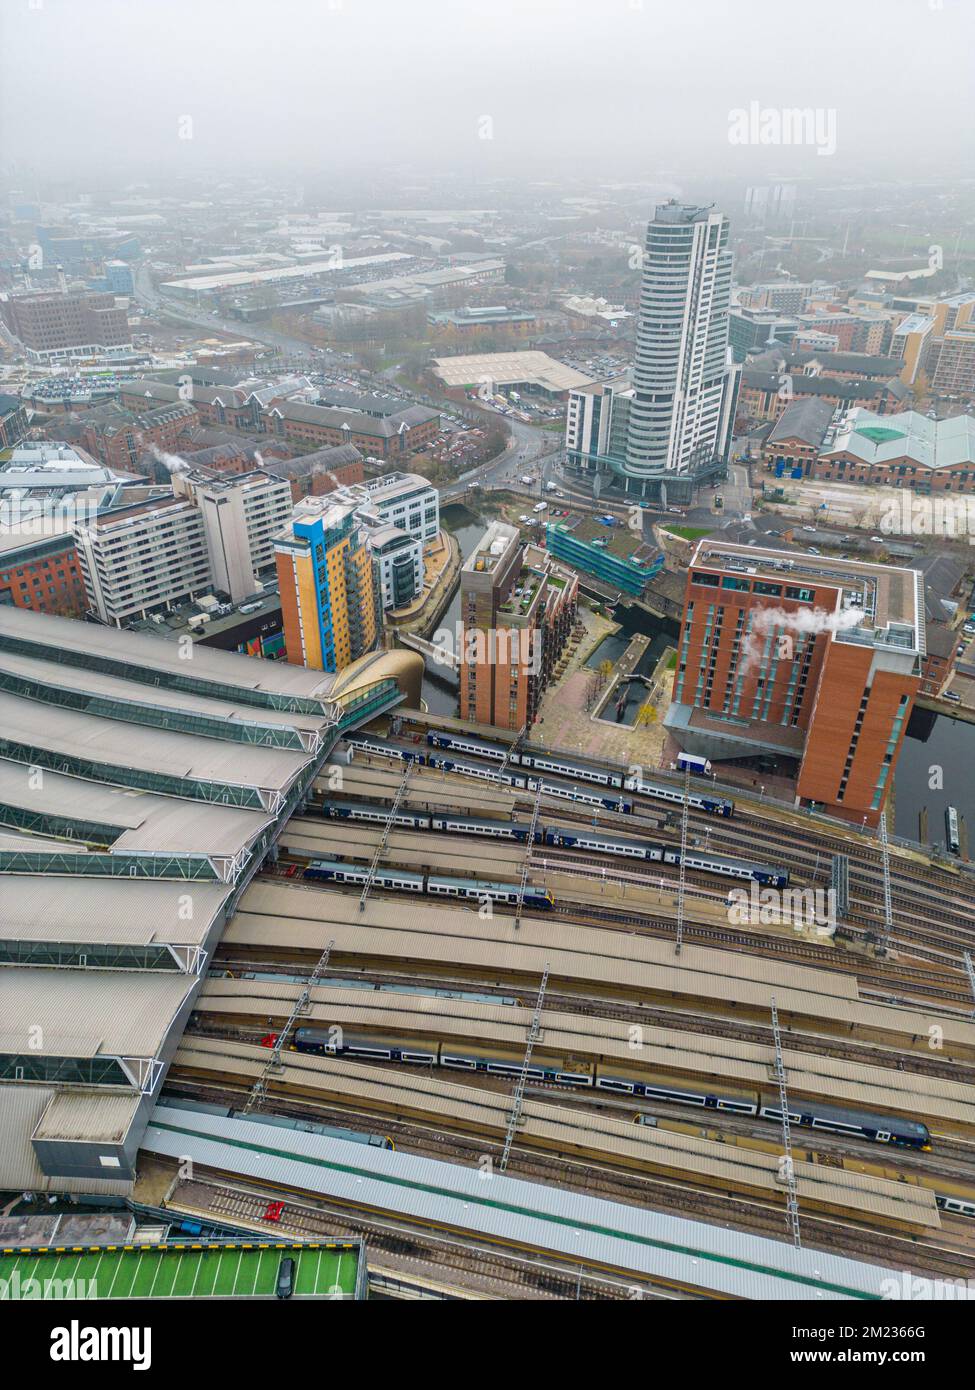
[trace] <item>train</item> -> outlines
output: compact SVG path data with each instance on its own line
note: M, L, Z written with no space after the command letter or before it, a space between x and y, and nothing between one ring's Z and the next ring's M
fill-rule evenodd
M427 732L427 746L441 751L431 755L420 748L402 747L367 734L353 733L346 738L350 747L405 762L414 762L535 791L541 782L543 792L580 803L626 814L633 813L633 804L624 791L682 806L685 795L681 787L648 781L644 778L557 755L514 750L504 745L437 730ZM726 818L734 815L734 802L705 792L691 791L687 802L692 809ZM527 776L520 769L566 776L606 788L606 794L600 796L580 787ZM499 764L498 768L485 768L442 755L462 753ZM620 795L610 795L616 789Z
M602 793L595 790L531 775L514 767L494 769L456 758L452 753L431 753L427 760L429 766L447 771L453 771L492 782L534 791L541 789L543 793L583 805L630 815L633 810L633 802L620 793L615 794L609 789Z
M975 1218L975 1201L970 1201L954 1196L936 1194L935 1200L938 1208L947 1212Z
M320 1055L339 1055L511 1077L519 1077L525 1069L527 1080L680 1104L695 1108L751 1116L781 1124L781 1110L777 1092L750 1092L744 1096L732 1096L691 1083L685 1085L624 1074L617 1063L608 1068L600 1059L588 1065L574 1057L563 1066L535 1055L526 1070L518 1057L493 1054L465 1044L403 1039L302 1026L293 1034L292 1050ZM879 1143L930 1151L930 1132L922 1122L856 1111L847 1111L822 1102L791 1100L789 1124L867 1139ZM651 1122L651 1117L640 1114L637 1120Z
M644 796L679 803L683 803L683 789L647 781L640 777L626 774L620 769L605 768L597 764L557 754L514 750L506 746L438 730L430 730L425 737L429 746L502 762L507 758L508 763L536 771L562 775L624 791L635 791ZM716 796L694 792L687 799L693 808L725 817L733 816L735 803Z
M534 843L565 848L576 848L617 857L679 865L681 856L679 847L619 836L586 828L539 825L535 829ZM522 823L440 813L399 810L392 823L398 827L513 840L525 844L530 833L530 826ZM742 880L753 880L764 886L787 887L790 878L788 870L715 855L695 849L688 851L686 865L689 869ZM322 817L360 820L385 824L390 811L366 803L327 801L321 806Z
M849 1111L823 1103L790 1098L789 1121L791 1126L829 1131L835 1134L863 1138L879 1143L930 1151L930 1131L920 1122L859 1111ZM767 1096L760 1095L754 1105L735 1107L737 1113L754 1115L781 1124L782 1113L778 1096ZM639 1122L645 1122L642 1116L637 1116ZM716 1108L729 1108L719 1104Z
M434 896L472 900L480 903L486 900L516 905L521 898L524 905L542 910L551 910L555 904L554 896L548 888L525 885L523 897L519 885L483 880L470 880L447 876L418 874L401 870L379 868L371 880L376 887ZM369 878L369 869L334 860L312 860L302 873L303 879L365 885Z

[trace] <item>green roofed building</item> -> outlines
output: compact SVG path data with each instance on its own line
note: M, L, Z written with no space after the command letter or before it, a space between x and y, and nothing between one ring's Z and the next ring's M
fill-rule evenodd
M604 584L633 596L639 596L647 583L657 575L664 563L663 553L645 542L642 532L636 533L616 522L612 527L590 516L570 516L565 522L546 526L546 545L552 556L601 580Z
M292 1260L289 1298L301 1299L357 1300L367 1297L367 1274L364 1246L357 1240L308 1242L232 1241L170 1241L157 1244L91 1245L40 1248L18 1247L0 1249L0 1298L17 1301L75 1298L95 1300L109 1299L276 1298L283 1261Z
M883 417L861 407L850 411L836 410L817 455L808 454L801 461L804 475L826 481L868 483L909 489L921 493L941 492L975 493L975 419L965 413L936 421L919 412L907 410Z

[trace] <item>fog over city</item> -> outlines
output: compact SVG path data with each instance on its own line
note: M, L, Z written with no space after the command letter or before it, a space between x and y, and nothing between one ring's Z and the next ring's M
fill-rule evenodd
M790 20L778 0L688 0L676 5L656 0L324 0L5 0L0 5L0 109L4 164L27 165L44 174L243 172L292 169L305 175L399 163L417 171L479 176L602 173L623 179L661 173L830 177L858 172L895 179L915 173L971 173L974 7L966 0L821 0ZM729 143L729 112L759 108L806 108L835 113L835 154L823 159L816 145Z

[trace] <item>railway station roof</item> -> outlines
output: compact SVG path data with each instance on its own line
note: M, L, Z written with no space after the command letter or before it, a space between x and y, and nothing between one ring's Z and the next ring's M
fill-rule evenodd
M47 770L40 780L33 766L0 758L0 806L11 808L25 816L39 816L72 822L77 840L103 844L118 853L156 851L174 854L234 855L251 842L271 819L265 811L184 800L91 781Z
M159 686L142 683L134 690L126 680L99 670L69 666L4 648L0 638L0 679L12 677L23 682L41 682L108 702L125 700L159 711L159 722L168 713L174 726L183 726L187 732L213 732L216 736L238 741L248 738L252 741L280 739L291 731L295 732L294 746L300 746L303 737L309 742L322 727L322 716L274 708L266 705L256 706L239 701L189 693L163 682Z
M704 1078L755 1093L769 1090L774 1051L770 1045L641 1024L640 1049L633 1048L630 1022L544 1008L536 1054L613 1061L620 1075L666 1074ZM497 1050L521 1059L532 1012L519 1006L447 999L433 995L347 990L337 986L313 989L307 1025L340 1026L348 1032L367 1027L392 1038L418 1036ZM783 1050L791 1093L874 1112L897 1111L912 1117L953 1121L975 1129L975 1088L963 1083L860 1062L852 1063L791 1047ZM195 1009L219 1016L288 1017L297 991L293 983L211 978L206 982Z
M8 607L0 609L0 894L0 1129L16 1148L25 1190L78 1180L73 1190L102 1191L106 1155L91 1144L83 1157L64 1140L35 1137L36 1115L20 1094L84 1087L97 1125L102 1095L121 1092L136 1108L131 1135L112 1149L123 1188L131 1185L136 1147L151 1093L157 1089L230 905L263 860L286 816L306 793L336 735L330 675L194 645L190 661L179 646L159 638Z
M223 940L232 947L265 947L271 932L277 946L320 952L330 939L334 940L333 954L423 961L432 966L469 966L539 979L548 961L554 979L584 980L604 988L717 1001L726 1009L768 1010L774 992L780 1014L821 1019L837 1026L927 1039L930 1014L860 999L855 979L848 975L780 962L733 951L685 945L678 963L671 943L655 938L577 926L526 913L517 932L512 919L496 915L487 921L460 907L428 903L416 907L375 898L359 913L357 898L291 883L252 883ZM959 1017L940 1015L945 1042L975 1052L975 1024Z
M53 1101L64 1092L55 1087L15 1084L0 1084L0 1190L39 1192L83 1192L95 1195L124 1196L132 1186L128 1180L60 1175L53 1177L45 1173L33 1148L32 1140ZM105 1098L94 1092L86 1090L78 1093L78 1102L87 1111L86 1124L90 1131L101 1127L102 1103ZM115 1100L113 1096L108 1099L114 1113Z
M0 970L0 1057L36 1057L40 1068L66 1058L76 1061L115 1057L152 1060L158 1056L177 1013L196 983L195 978L177 972L79 971L20 968ZM39 1036L43 1044L35 1053L33 1039Z
M664 1285L677 1285L725 1297L795 1300L880 1300L891 1285L901 1285L897 1271L820 1251L807 1251L776 1241L500 1174L486 1186L476 1169L287 1129L270 1134L258 1123L166 1108L157 1109L143 1141L147 1151L175 1158L188 1153L198 1164L360 1205L392 1211L405 1220L426 1221L539 1250L570 1261L616 1267Z
M112 767L122 765L161 790L176 782L212 784L266 793L283 792L307 763L307 753L239 744L126 722L123 736L117 721L0 692L0 723L8 741L40 751L71 766L82 761Z
M7 607L0 612L0 650L24 650L17 644L26 642L34 656L85 669L98 669L102 662L123 679L133 679L138 672L158 677L160 686L186 690L188 676L198 685L195 692L219 699L236 696L257 708L282 708L289 698L307 701L320 712L327 703L334 677L326 673L280 662L243 660L236 654L194 643L192 664L182 657L178 644L158 641L155 635L138 633Z
M219 882L194 882L189 903L186 884L167 880L84 879L73 880L68 894L62 876L11 874L0 881L7 903L0 925L0 942L24 941L142 946L157 942L175 946L197 946L204 941L213 926L227 897L227 887Z

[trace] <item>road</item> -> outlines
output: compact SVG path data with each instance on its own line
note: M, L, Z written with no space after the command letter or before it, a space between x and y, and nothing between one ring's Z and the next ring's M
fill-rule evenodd
M456 501L464 495L474 481L484 488L506 486L535 499L546 495L545 483L553 480L568 496L593 505L590 485L562 476L562 435L509 417L498 417L505 420L512 437L501 454L440 488L442 502ZM134 286L136 299L156 313L203 328L241 336L308 361L309 365L364 375L349 358L330 350L316 351L306 342L276 332L264 326L226 320L182 302L178 304L161 296L152 284L148 268L143 262L136 271ZM745 465L731 464L727 481L718 488L724 500L722 526L736 523L751 510L751 492ZM716 516L705 493L700 506L693 508L685 519L688 524L713 524ZM420 396L425 403L450 413L465 408L455 401ZM388 368L381 375L386 384L394 387L397 367ZM608 507L626 506L625 498L607 496L603 504ZM532 475L535 480L529 489L519 483L521 475ZM749 441L745 438L735 441L733 453L740 452ZM647 521L665 514L647 508ZM491 415L490 411L470 412ZM403 392L415 398L415 393Z
M223 319L184 302L176 302L160 295L153 285L147 266L143 262L137 269L134 280L135 297L144 305L158 314L178 322L189 323L212 331L219 331L277 348L284 352L320 364L340 364L347 373L353 364L346 358L330 350L318 353L307 342L278 333L264 326Z

